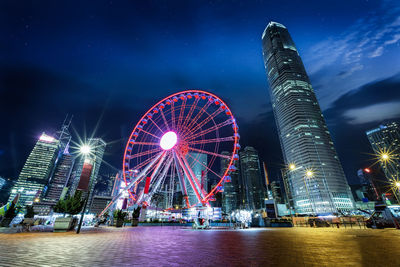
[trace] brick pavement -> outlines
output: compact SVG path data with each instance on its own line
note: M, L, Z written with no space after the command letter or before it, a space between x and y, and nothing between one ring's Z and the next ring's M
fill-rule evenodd
M400 231L393 229L376 230L368 229L276 228L240 230L198 230L184 229L177 227L128 227L120 229L113 228L89 229L85 230L79 235L72 232L68 233L34 233L0 234L0 266L400 266Z

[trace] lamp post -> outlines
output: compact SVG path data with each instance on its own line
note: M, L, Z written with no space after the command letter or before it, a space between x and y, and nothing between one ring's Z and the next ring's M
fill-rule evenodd
M84 202L84 205L82 210L81 215L80 221L76 233L79 234L80 232L84 217L84 216L89 198L90 192L92 186L92 182L93 182L91 178L92 171L94 167L95 161L93 161L93 165L91 171L90 169L89 178L89 183L88 192ZM89 156L91 152L91 148L90 146L85 144L80 147L80 153L84 158L84 165L87 161L91 161L90 160Z

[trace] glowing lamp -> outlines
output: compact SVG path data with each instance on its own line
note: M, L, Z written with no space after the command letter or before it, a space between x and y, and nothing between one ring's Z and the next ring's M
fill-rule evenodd
M381 156L382 160L384 160L385 161L389 159L389 155L387 153L383 153Z
M396 184L395 185L399 188L400 188L400 182L398 181L394 183Z
M90 153L91 151L91 150L90 146L86 145L82 145L80 148L80 153L84 155L86 155Z
M290 170L294 170L296 168L295 164L289 164L289 168Z
M365 172L370 173L371 172L369 168L365 168L364 170Z
M170 131L166 133L162 136L162 137L160 141L160 145L163 150L169 150L173 148L176 145L177 141L177 136L175 132Z
M306 173L307 178L308 177L312 177L313 176L313 172L310 170L309 169Z

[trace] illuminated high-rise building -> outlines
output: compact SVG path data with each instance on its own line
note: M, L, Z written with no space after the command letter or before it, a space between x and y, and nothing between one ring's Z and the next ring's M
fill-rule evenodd
M56 164L56 168L55 169L54 174L49 183L45 198L48 202L49 201L57 202L67 192L63 192L67 189L67 184L71 174L75 159L73 155L70 154L67 147L61 156Z
M242 194L244 202L244 208L252 210L256 209L264 209L265 207L264 203L266 190L263 184L263 177L261 173L260 163L258 153L253 147L246 147L239 152L240 158L240 165L242 188Z
M240 185L239 187L240 179L240 172L236 171L235 172L231 172L229 176L230 178L230 182L225 182L224 185L224 190L222 194L222 211L228 214L237 209L239 209L240 201ZM222 167L225 167L229 165L229 159L227 158L221 158L221 164L220 164L222 168L220 174L222 176L225 169ZM221 154L226 156L230 156L232 154L226 151L223 151Z
M20 198L19 203L24 206L33 204L33 201L39 201L44 189L47 184L52 173L59 150L59 141L53 137L50 136L43 133L40 137L32 151L28 157L21 171L17 181L11 191L9 201L13 200L17 193L20 193Z
M316 96L296 47L286 27L279 23L270 22L262 34L263 56L270 89L270 96L284 159L286 166L293 166L288 174L287 184L291 186L290 191L294 204L295 212L300 213L331 213L340 210L352 210L354 206L354 201L340 162L336 152L328 129L317 100Z
M400 156L399 158L400 150L400 128L399 124L395 122L392 122L373 129L366 132L368 138L374 152L377 156L380 162L382 168L385 175L388 180L400 180Z

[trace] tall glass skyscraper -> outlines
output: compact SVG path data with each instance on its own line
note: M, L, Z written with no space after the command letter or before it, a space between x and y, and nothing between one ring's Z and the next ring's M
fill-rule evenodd
M287 177L296 213L329 213L341 210L350 210L354 207L352 195L336 152L328 129L309 79L295 45L286 27L279 23L270 22L262 34L263 54L265 67L269 83L270 95L284 158L286 165L291 167Z
M251 210L258 209L265 209L264 199L266 191L262 181L263 179L261 172L260 164L259 159L258 152L252 147L247 146L239 152L240 158L240 167L242 183L244 203L244 208Z
M398 156L400 152L400 128L399 124L395 122L391 122L365 132L375 153L380 159L385 154L388 156L387 160L381 160L380 163L385 175L388 180L400 180L400 160Z
M13 200L17 193L20 193L20 198L19 203L24 206L33 204L34 199L39 199L42 195L44 189L47 184L49 179L52 174L54 166L59 150L59 141L56 139L43 133L40 137L32 151L28 157L23 167L16 183L12 189L10 194L9 201Z
M236 171L230 174L230 177L231 181L224 184L224 190L222 194L222 209L225 213L229 214L233 211L239 208L240 202L240 184L239 186L240 180L239 173L240 172ZM220 175L222 176L224 173L225 169L229 164L229 159L225 158L221 158L220 161L221 168ZM230 156L232 154L227 151L223 151L221 154L226 156Z

